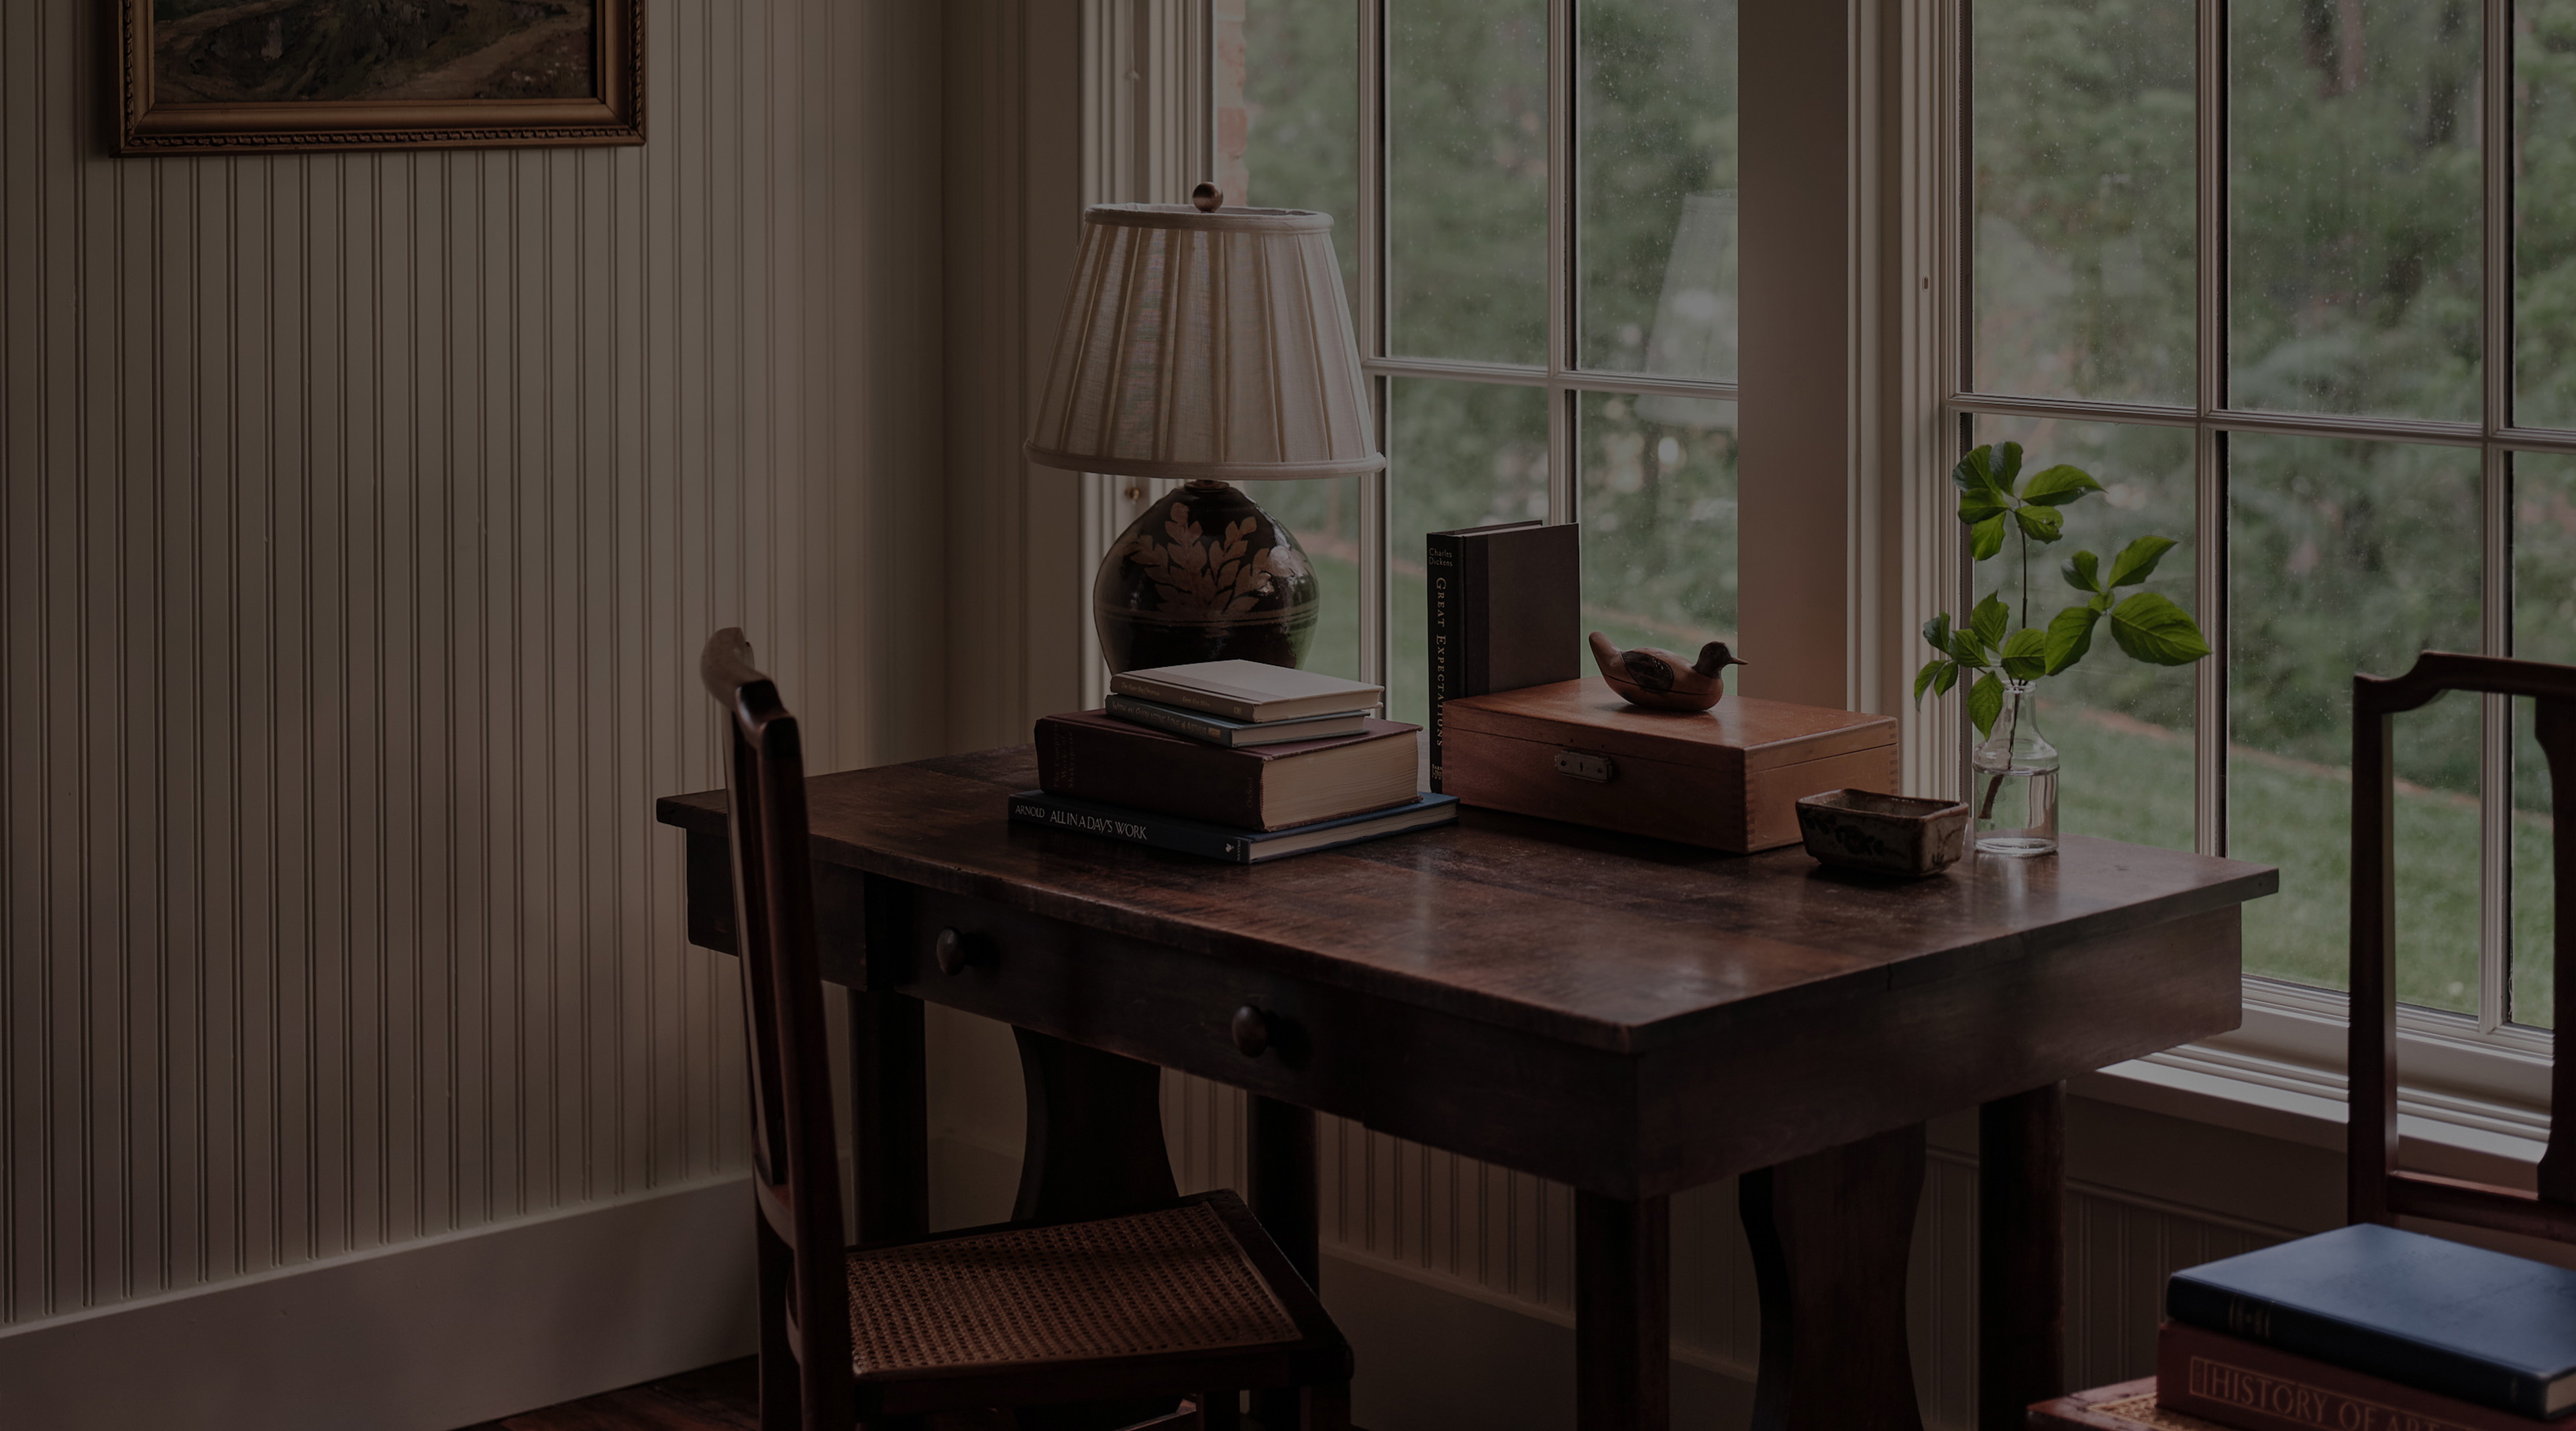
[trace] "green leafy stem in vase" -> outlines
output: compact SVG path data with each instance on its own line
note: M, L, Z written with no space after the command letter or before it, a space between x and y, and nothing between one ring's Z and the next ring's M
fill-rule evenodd
M1945 696L1969 673L1977 673L1966 695L1966 710L1981 739L1989 736L2003 706L2003 680L2031 682L2069 670L2088 653L2098 625L2107 617L2114 642L2132 658L2155 665L2181 666L2211 654L2192 616L2162 594L2141 590L2120 598L2120 590L2147 582L2175 540L2149 534L2130 543L2107 566L2092 551L2079 551L2060 566L2063 579L2085 599L2058 612L2044 627L2013 625L2013 608L1991 591L1973 608L1965 625L1955 625L1946 611L1925 624L1921 632L1936 653L1914 679L1914 700L1918 708L1926 691ZM1999 554L2008 538L2018 537L2021 559L2021 613L2030 617L2030 544L2052 545L2064 537L2065 509L2103 487L2087 472L2061 463L2019 481L2023 450L2016 442L1971 450L1952 470L1960 519L1971 531L1973 559L1980 564Z

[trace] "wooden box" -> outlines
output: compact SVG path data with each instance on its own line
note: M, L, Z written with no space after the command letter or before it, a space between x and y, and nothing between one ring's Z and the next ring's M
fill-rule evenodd
M1795 801L1803 795L1846 787L1892 794L1897 782L1897 723L1893 718L1729 695L1709 712L1663 712L1630 706L1600 681L1590 678L1446 701L1442 789L1469 804L1746 853L1800 842Z

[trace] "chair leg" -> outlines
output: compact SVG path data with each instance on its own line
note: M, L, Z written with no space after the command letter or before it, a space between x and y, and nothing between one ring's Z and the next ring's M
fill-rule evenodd
M754 1207L759 1327L759 1425L762 1431L800 1431L802 1417L798 1367L787 1334L787 1308L793 1253Z
M1302 1387L1303 1413L1303 1431L1350 1431L1350 1390L1348 1382Z

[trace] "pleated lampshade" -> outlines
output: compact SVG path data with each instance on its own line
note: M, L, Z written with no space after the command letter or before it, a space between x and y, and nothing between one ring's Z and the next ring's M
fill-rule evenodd
M1035 426L1024 447L1031 461L1058 468L1163 479L1226 481L1343 476L1380 470L1386 461L1377 449L1354 332L1325 213L1255 208L1203 210L1180 205L1101 205L1087 209L1075 279Z

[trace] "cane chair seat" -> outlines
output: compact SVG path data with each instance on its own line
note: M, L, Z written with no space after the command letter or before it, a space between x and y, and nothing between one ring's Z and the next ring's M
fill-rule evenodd
M858 1252L847 1258L854 1372L863 1379L1289 1345L1303 1339L1295 1320L1211 1203L1195 1202L1152 1212L1063 1225L1023 1227Z

